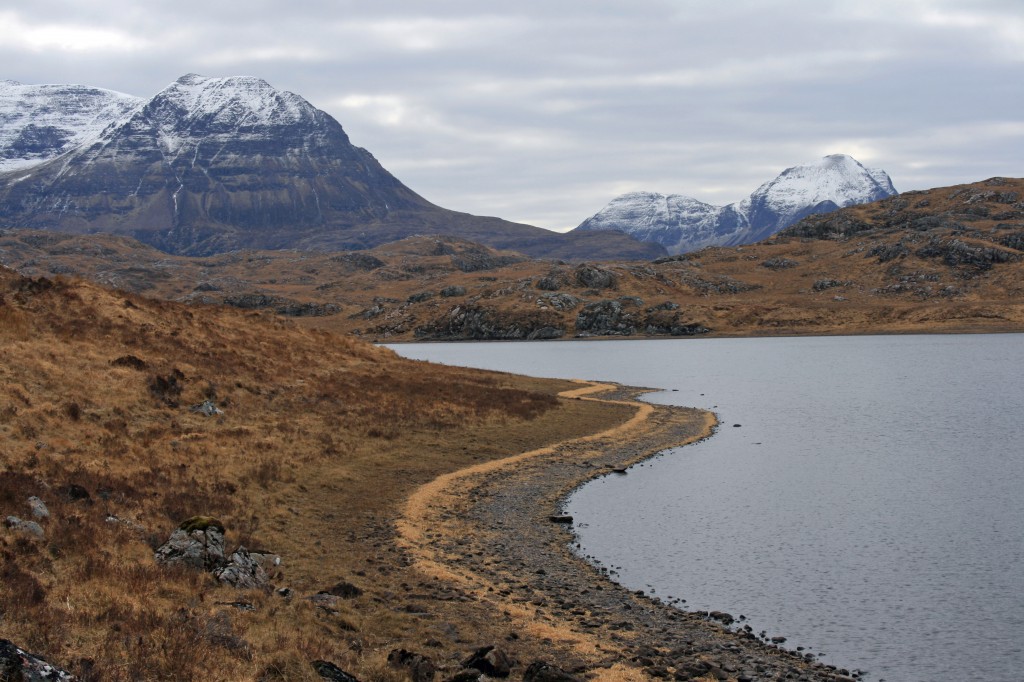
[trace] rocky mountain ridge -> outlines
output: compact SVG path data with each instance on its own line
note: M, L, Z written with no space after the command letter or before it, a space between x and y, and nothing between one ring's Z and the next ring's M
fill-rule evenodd
M171 257L127 239L101 235L69 235L23 230L0 231L0 262L29 275L83 276L121 289L202 305L218 304L292 318L297 323L381 340L454 339L544 339L595 336L723 336L1024 330L1024 179L996 178L968 185L914 192L809 218L758 244L715 248L643 262L574 263L525 258L452 237L413 237L365 251L336 253L242 252L204 258Z
M531 226L450 211L432 204L397 180L367 151L352 144L339 122L297 95L275 89L262 79L246 77L212 78L188 74L147 100L76 86L24 86L7 83L0 93L0 112L17 111L0 119L5 132L0 137L0 150L7 161L6 172L0 173L0 227L27 227L76 233L103 232L129 236L173 254L205 255L238 249L363 249L416 234L455 234L500 248L512 248L528 254L583 258L606 252L617 257L657 257L665 252L657 245L641 244L624 235L563 235ZM53 125L54 118L76 107L79 114Z
M145 102L140 98L110 90L70 85L27 85L11 80L0 81L0 173L32 167L66 153L96 137L111 123L122 118Z
M830 212L841 208L882 199L897 193L887 173L880 169L867 169L849 155L834 154L815 162L788 168L774 179L763 184L746 199L724 206L715 206L684 195L666 195L650 192L633 192L616 197L600 211L576 227L577 231L614 230L623 232L640 240L661 244L672 254L691 252L710 246L733 246L757 242L809 215Z

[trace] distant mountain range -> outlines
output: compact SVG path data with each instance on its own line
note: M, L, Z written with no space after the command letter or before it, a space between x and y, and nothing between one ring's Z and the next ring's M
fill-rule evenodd
M887 173L880 169L868 169L848 155L837 154L824 157L818 162L790 167L772 180L763 184L746 199L726 206L715 206L684 195L666 195L649 192L634 192L619 196L576 228L575 232L617 230L642 241L660 244L671 254L686 253L710 246L733 246L758 242L810 215L831 212L841 208L883 199L898 194Z
M574 336L669 336L1024 331L1024 179L994 178L966 185L917 191L806 218L762 243L664 257L646 262L567 263L525 258L450 237L413 237L362 251L321 253L284 251L241 252L202 258L168 255L129 238L100 234L76 235L25 229L0 230L0 263L33 278L54 276L84 277L121 290L206 305L220 304L304 318L304 324L381 340L540 339Z
M128 236L173 254L204 255L240 249L289 249L342 250L368 248L416 234L447 234L534 256L571 259L655 258L666 253L660 245L640 242L616 232L560 234L532 226L451 211L432 204L401 183L366 150L352 145L338 121L297 95L282 91L257 78L211 78L186 74L149 100L83 86L25 85L10 81L0 82L0 227L25 227L77 233L104 232Z

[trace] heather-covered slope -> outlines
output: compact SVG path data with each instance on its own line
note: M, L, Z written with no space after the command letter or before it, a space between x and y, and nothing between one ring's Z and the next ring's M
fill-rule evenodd
M593 431L627 416L619 407L554 398L568 383L531 380L402 360L386 350L249 312L154 301L84 283L25 278L0 267L0 519L0 607L3 637L86 680L319 679L310 661L329 660L365 680L399 680L403 673L387 669L385 658L392 647L421 648L432 639L431 655L442 669L457 668L470 649L460 632L504 642L505 626L471 604L450 603L451 590L410 570L393 541L393 522L407 493L440 473ZM226 530L228 552L239 545L281 556L280 565L268 564L272 586L290 591L230 588L203 572L161 567L153 552L185 518L212 514ZM355 584L361 593L308 599L343 582ZM533 657L548 645L525 638L516 650ZM424 609L458 625L446 630L421 615ZM35 516L32 496L42 501L48 514ZM40 535L7 517L38 523Z

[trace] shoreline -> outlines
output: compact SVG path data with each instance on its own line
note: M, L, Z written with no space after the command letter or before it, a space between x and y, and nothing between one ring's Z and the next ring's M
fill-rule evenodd
M637 410L631 419L605 431L442 475L410 495L396 524L398 544L420 574L452 585L467 597L502 615L504 624L549 648L562 668L600 680L683 679L763 680L787 677L811 681L852 680L829 667L757 639L752 633L731 630L705 613L684 611L614 583L595 566L569 550L575 539L569 524L551 522L573 490L590 480L647 459L667 449L709 438L718 424L712 412L640 402L635 398L651 390L583 381L584 387L561 394L563 398L627 404Z

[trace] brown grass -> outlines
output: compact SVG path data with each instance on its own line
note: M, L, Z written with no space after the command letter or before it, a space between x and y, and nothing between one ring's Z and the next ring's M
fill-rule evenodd
M0 516L31 517L26 498L36 494L50 507L43 540L0 528L0 634L89 680L230 679L315 679L310 660L327 659L369 681L400 678L384 662L391 647L422 650L426 641L438 642L432 653L444 666L465 656L471 644L395 605L421 578L394 547L392 525L404 496L437 474L594 431L626 416L613 408L553 397L569 385L404 361L387 350L258 314L212 308L192 309L71 281L30 280L0 270ZM216 516L226 525L229 550L239 543L276 552L284 558L273 581L294 590L294 598L218 586L208 574L160 569L152 552L179 522L198 513ZM365 593L328 611L303 598L342 580L354 581ZM212 399L224 414L209 418L188 409ZM252 611L232 607L238 601L251 603Z

